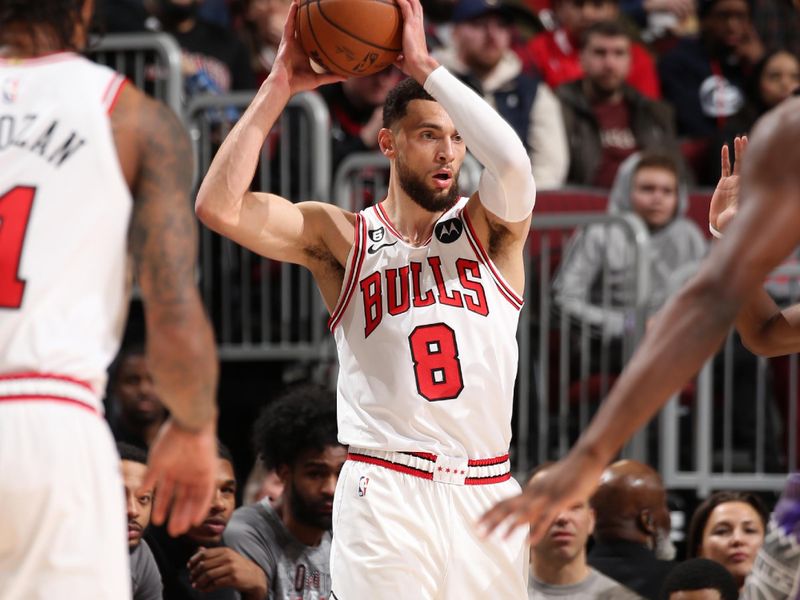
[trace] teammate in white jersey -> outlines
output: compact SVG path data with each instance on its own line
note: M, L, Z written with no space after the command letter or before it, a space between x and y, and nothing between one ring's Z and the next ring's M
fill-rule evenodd
M0 0L0 499L0 598L26 600L56 597L119 600L130 596L124 502L117 454L101 411L106 369L116 352L126 313L131 269L139 284L145 307L148 339L147 356L159 393L173 414L152 446L147 487L159 484L153 520L162 521L171 503L170 531L178 533L206 517L216 469L214 396L216 365L213 337L194 283L196 231L188 199L192 172L190 144L180 122L166 107L147 98L110 69L93 64L73 52L83 47L93 6L92 0Z
M473 526L482 512L499 499L517 493L519 486L510 479L508 453L513 386L517 364L516 329L524 284L523 252L536 192L529 159L520 140L495 111L436 62L427 52L420 0L397 0L404 19L403 54L397 65L410 77L389 94L378 146L392 163L387 199L357 215L328 204L309 202L294 204L278 196L248 191L263 142L291 95L338 79L313 73L294 36L297 0L292 5L273 70L245 114L223 143L199 191L196 209L201 219L212 228L264 256L304 265L312 272L329 309L340 358L338 393L339 440L351 449L339 480L333 508L332 597L342 600L405 598L526 598L527 553L524 533L509 541L480 540ZM485 166L477 194L459 201L456 180L467 146Z

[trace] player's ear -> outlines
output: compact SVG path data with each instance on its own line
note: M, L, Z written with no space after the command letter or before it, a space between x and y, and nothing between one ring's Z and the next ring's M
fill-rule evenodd
M390 128L382 128L378 134L378 145L382 154L388 158L391 159L395 157L395 144L394 135Z

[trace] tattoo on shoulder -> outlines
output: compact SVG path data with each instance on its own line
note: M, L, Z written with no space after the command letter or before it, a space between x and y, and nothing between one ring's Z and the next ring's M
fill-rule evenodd
M152 100L145 100L137 116L140 159L140 164L134 188L135 203L129 234L129 248L132 255L136 275L144 293L150 294L144 298L163 306L181 305L187 302L194 287L197 231L191 204L191 188L194 171L193 154L186 130L175 114L165 106Z

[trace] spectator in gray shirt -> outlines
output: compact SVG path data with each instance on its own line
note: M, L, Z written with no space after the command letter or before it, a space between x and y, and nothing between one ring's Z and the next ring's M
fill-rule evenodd
M334 394L317 386L301 386L294 388L263 410L255 425L254 440L260 457L267 469L275 468L285 487L281 509L275 510L266 498L255 504L237 509L223 535L224 543L260 566L266 575L269 600L321 600L330 598L330 552L333 497L339 473L346 459L348 449L337 442L336 403Z
M133 600L162 600L162 584L161 577L151 550L141 536L149 523L154 493L152 489L139 494L147 468L147 454L143 449L119 441L117 448L120 455L120 467L125 490L128 526L128 539L130 556Z
M163 581L165 600L235 600L241 596L246 600L263 600L267 594L265 577L261 569L254 563L231 549L221 545L223 532L233 514L237 489L232 455L224 445L218 444L218 462L215 489L210 509L203 522L190 528L187 533L176 538L169 536L163 527L152 529L152 536L155 541L153 548Z
M594 530L595 516L587 499L572 506L558 514L555 520L542 540L531 549L531 574L529 584L529 599L534 600L548 600L558 598L567 598L577 600L634 600L640 597L622 585L595 570L587 564L586 551L587 540ZM534 471L532 480L546 471L548 464L544 464Z

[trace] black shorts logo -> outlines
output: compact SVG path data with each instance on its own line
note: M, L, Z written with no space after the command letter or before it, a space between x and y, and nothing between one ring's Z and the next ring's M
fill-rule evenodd
M435 234L437 239L441 242L447 244L452 243L459 239L463 231L463 222L458 218L453 218L446 221L439 223L435 226Z

